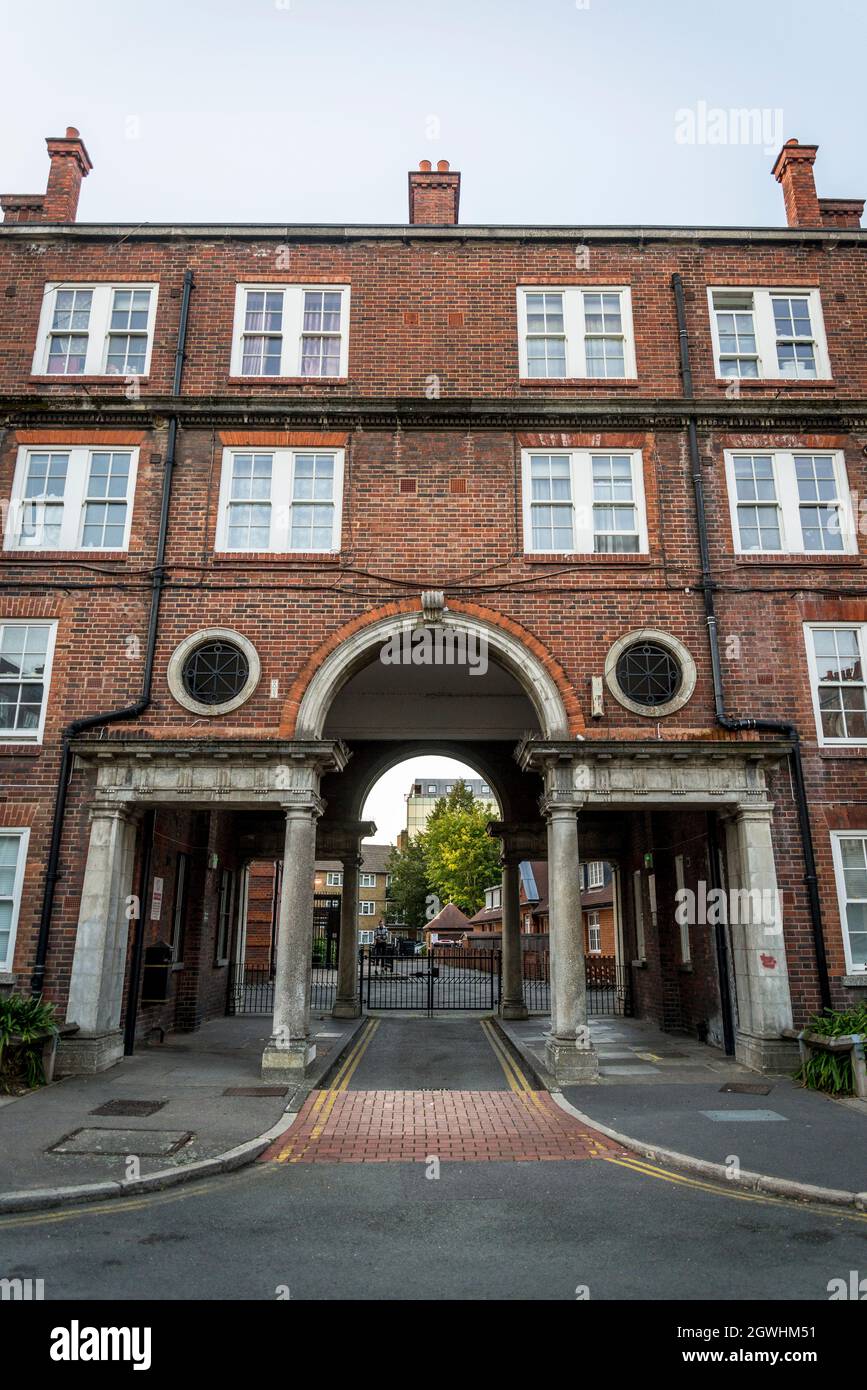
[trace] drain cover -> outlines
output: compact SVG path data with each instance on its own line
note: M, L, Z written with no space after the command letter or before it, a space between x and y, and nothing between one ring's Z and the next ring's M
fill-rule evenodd
M224 1090L222 1094L226 1096L245 1097L282 1097L286 1095L288 1088L284 1086L275 1085L249 1086L231 1087Z
M176 1152L194 1137L192 1132L101 1128L79 1128L67 1135L47 1151L59 1154L92 1154L108 1156L133 1154L143 1156L168 1156Z
M88 1113L99 1116L148 1117L164 1107L165 1101L115 1099L105 1103Z
M720 1089L720 1093L734 1093L743 1094L766 1095L771 1094L772 1086L759 1083L726 1083Z

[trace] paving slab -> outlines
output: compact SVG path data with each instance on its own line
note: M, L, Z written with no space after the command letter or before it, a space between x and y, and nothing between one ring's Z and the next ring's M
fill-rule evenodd
M856 1099L836 1100L798 1085L789 1074L760 1074L743 1067L713 1047L679 1034L665 1034L642 1020L618 1020L621 1039L629 1044L638 1062L641 1053L669 1054L667 1060L636 1071L630 1066L609 1065L602 1030L590 1019L591 1037L598 1040L602 1075L597 1083L560 1088L545 1066L544 1042L539 1042L539 1018L528 1021L500 1021L498 1025L547 1089L558 1090L581 1113L621 1135L716 1164L729 1165L736 1159L741 1169L791 1181L857 1193L867 1192L867 1103Z
M144 1046L101 1075L67 1078L11 1100L0 1108L0 1194L120 1181L130 1176L129 1157L136 1157L141 1176L214 1158L260 1135L275 1125L287 1109L299 1110L311 1090L321 1084L365 1021L313 1017L311 1027L318 1053L300 1082L284 1088L263 1082L260 1072L262 1051L270 1034L270 1018L227 1017L206 1022L194 1033L169 1033L164 1043Z

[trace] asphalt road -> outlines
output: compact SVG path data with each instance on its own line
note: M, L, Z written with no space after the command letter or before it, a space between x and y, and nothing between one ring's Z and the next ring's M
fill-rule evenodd
M271 1300L289 1294L295 1300L573 1300L586 1288L591 1300L828 1300L828 1281L867 1271L867 1215L802 1206L718 1187L636 1161L604 1157L552 1162L443 1162L436 1178L423 1163L261 1163L238 1173L151 1197L0 1219L0 1275L44 1279L46 1299L190 1299ZM477 1020L383 1019L351 1078L351 1089L503 1089L506 1076Z

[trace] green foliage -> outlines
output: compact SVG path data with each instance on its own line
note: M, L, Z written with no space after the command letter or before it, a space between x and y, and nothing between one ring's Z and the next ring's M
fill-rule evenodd
M404 850L393 849L387 865L387 871L391 876L387 909L388 921L404 923L410 927L420 929L425 925L427 897L433 892L428 875L422 836L410 840Z
M41 997L9 994L0 996L0 1077L6 1085L24 1084L30 1088L43 1084L45 1080L41 1057L43 1041L57 1028L54 1005L43 1001Z
M835 1096L851 1095L855 1090L850 1053L833 1053L818 1049L810 1048L808 1056L794 1077L807 1087ZM807 1024L808 1031L827 1037L842 1037L854 1034L867 1035L867 1005L861 1005L853 1009L842 1011L827 1009L811 1018Z
M438 800L421 837L430 884L442 903L453 902L470 916L483 905L485 888L498 881L501 875L499 842L487 835L486 828L491 816L490 807L476 800L464 782L458 781L448 796Z

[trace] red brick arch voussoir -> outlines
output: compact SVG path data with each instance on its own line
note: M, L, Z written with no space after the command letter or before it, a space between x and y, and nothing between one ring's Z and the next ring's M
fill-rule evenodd
M293 682L282 707L279 731L280 737L294 738L301 703L310 682L323 663L341 644L364 628L373 626L385 619L419 612L418 599L405 599L391 602L354 618L333 632L306 661ZM523 645L543 666L556 686L563 702L571 735L583 734L585 727L583 714L574 689L561 665L535 636L520 624L500 613L477 604L449 599L447 605L448 609L480 620L502 631Z

